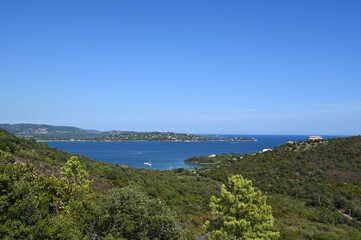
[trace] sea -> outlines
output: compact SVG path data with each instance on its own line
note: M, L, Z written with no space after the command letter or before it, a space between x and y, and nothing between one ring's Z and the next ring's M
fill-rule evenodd
M167 142L145 141L102 142L88 141L47 141L46 143L51 147L74 154L85 155L95 160L138 168L146 168L156 170L166 170L176 168L203 167L199 165L183 163L185 159L196 156L209 156L213 154L232 153L238 153L238 154L259 152L266 148L270 149L276 146L284 144L288 141L298 141L305 140L310 136L306 135L217 135L217 137L237 137L254 138L258 141L216 141L208 142L204 141L194 142ZM348 136L320 135L325 139L339 137L346 137Z

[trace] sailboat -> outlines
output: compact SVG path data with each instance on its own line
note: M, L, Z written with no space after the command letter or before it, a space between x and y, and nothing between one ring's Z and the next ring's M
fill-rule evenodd
M149 162L145 162L144 164L150 166L152 166L151 159L151 157Z

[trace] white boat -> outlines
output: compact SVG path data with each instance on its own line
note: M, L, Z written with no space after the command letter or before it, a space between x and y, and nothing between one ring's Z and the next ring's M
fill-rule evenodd
M144 164L150 166L152 166L151 160L151 158L149 162L145 162Z

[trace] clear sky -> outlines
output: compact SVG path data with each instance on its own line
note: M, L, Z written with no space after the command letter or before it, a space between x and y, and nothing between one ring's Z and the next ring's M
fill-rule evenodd
M361 134L361 1L341 0L279 1L275 0L197 1L163 1L151 0L122 1L116 0L92 1L2 0L0 6L0 123L43 123L57 125L67 125L100 130L127 130L146 131L151 130L196 133L278 134Z

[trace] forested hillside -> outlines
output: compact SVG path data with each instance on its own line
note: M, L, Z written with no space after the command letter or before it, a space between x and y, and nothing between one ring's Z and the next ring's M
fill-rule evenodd
M241 155L234 154L221 156L216 163L201 169L177 169L165 171L138 169L95 161L83 156L78 156L80 166L73 155L50 148L47 144L19 138L0 128L0 146L2 162L0 166L0 188L2 194L0 198L0 237L12 239L47 239L51 238L66 239L116 239L121 237L127 239L195 239L207 236L202 227L206 221L212 219L209 204L212 195L220 196L220 185L226 182L228 176L241 174L267 195L267 203L271 205L275 223L274 229L279 231L282 239L361 239L360 208L361 185L360 180L361 158L361 137L338 138L320 142L305 142L283 145L267 152ZM146 219L147 225L139 224ZM79 174L68 174L75 171ZM33 163L33 167L25 162Z
M44 124L0 124L0 128L3 128L12 133L18 136L24 137L45 136L43 135L54 136L83 136L97 133L100 131L91 130L79 129L81 128L66 126L55 126Z
M213 165L199 170L201 176L208 177L224 183L229 175L240 174L253 181L255 185L270 196L278 224L285 229L297 229L305 236L321 235L323 239L331 239L339 237L346 239L352 238L353 234L349 235L345 232L343 236L340 231L347 229L351 226L357 228L356 236L360 236L361 205L361 136L314 141L310 140L304 142L290 143L277 147L270 151L259 153L238 155L234 154L228 154L212 157ZM322 227L327 229L326 233L315 233ZM207 162L207 156L199 160Z

